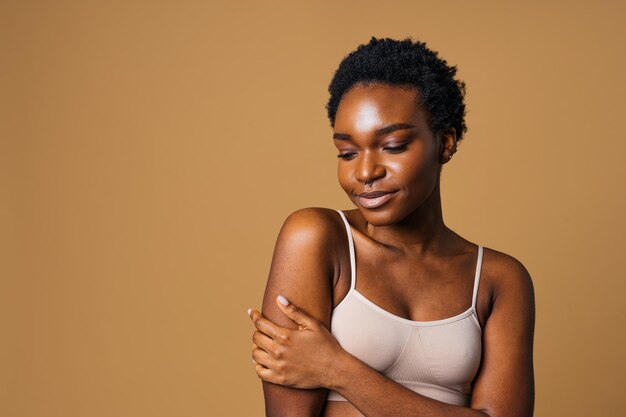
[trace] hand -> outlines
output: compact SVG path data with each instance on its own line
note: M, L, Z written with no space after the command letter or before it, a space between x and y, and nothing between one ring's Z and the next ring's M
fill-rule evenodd
M334 337L321 322L293 304L290 303L280 295L276 301L282 312L298 325L298 329L284 328L263 317L259 311L252 309L249 314L256 328L252 338L254 343L252 354L256 373L263 380L281 385L307 389L323 387L332 387L334 364L344 351ZM281 297L287 306L280 302Z

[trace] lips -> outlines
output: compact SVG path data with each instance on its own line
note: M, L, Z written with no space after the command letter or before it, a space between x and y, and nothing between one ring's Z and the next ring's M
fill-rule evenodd
M380 207L388 201L394 196L396 192L375 191L357 195L357 199L360 205L366 208L371 208L369 209Z

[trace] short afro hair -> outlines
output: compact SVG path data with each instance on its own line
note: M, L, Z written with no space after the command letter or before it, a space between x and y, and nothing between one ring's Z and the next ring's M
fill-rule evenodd
M458 142L466 131L464 98L465 94L465 83L454 78L457 71L456 66L450 66L423 42L413 41L409 38L402 40L396 40L387 38L379 39L372 37L369 43L361 45L343 59L335 73L329 86L330 97L326 107L331 126L334 127L336 114L342 96L355 85L375 83L416 87L421 103L429 113L431 130L435 133L454 127Z

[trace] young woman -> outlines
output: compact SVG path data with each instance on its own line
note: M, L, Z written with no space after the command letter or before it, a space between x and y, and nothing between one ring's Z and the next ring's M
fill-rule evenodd
M263 303L263 314L255 310L248 311L255 326L252 356L258 376L263 380L267 416L338 416L527 417L533 415L534 393L533 361L534 303L532 280L523 265L511 256L468 241L444 225L439 183L443 165L450 162L465 132L464 83L455 79L456 69L420 42L373 38L343 59L329 87L328 113L338 154L338 181L357 209L342 211L319 208L302 209L290 215L279 232Z

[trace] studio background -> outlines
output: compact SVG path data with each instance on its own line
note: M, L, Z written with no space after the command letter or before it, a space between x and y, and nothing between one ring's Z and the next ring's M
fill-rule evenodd
M421 39L459 69L459 77L467 83L468 132L453 160L442 169L443 220L466 239L513 255L526 266L534 280L537 306L535 357L537 417L624 417L623 384L626 374L624 251L626 246L624 137L626 7L622 1L436 1L314 1L301 2L117 1L0 1L0 415L9 417L192 416L263 416L262 390L250 360L252 327L245 310L260 306L277 232L287 215L300 207L352 208L336 181L336 157L324 108L330 77L344 55L372 36Z

